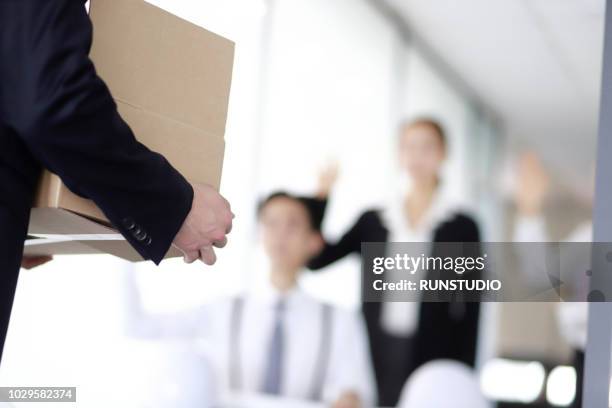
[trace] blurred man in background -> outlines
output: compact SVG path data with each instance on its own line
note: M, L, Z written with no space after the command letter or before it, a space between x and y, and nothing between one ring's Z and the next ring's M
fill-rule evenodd
M144 338L179 338L191 340L202 339L207 354L217 369L221 393L262 394L293 399L326 402L336 408L355 408L373 406L375 398L375 389L365 328L358 314L342 310L317 300L306 294L298 284L299 277L309 259L319 252L322 246L320 231L323 210L319 202L281 192L272 195L262 202L258 211L262 244L269 261L269 278L259 291L254 290L246 294L176 315L156 316L144 314L132 278L127 282L128 330L132 336Z

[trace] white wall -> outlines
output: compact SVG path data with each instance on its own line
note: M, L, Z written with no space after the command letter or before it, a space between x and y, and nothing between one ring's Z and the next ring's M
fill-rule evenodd
M469 130L469 111L471 107L469 100L458 92L418 50L411 48L406 53L405 62L407 66L405 86L405 100L403 108L404 117L431 116L440 121L447 133L449 153L443 176L443 181L458 198L469 200L468 187L469 181L466 177L467 148L467 142L470 137Z
M352 223L364 208L379 203L386 192L391 181L388 176L391 166L390 145L393 126L391 114L395 45L398 40L393 29L366 0L283 0L275 1L265 104L263 116L261 155L257 190L265 192L280 188L310 194L314 192L318 172L327 160L338 161L340 168L340 178L332 196L324 231L334 239ZM332 268L326 273L308 277L305 284L323 297L347 305L356 306L359 298L359 265L356 259L350 259Z

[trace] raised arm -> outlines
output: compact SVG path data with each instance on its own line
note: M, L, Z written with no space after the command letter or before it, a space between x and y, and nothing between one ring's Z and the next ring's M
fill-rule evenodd
M519 156L517 174L517 186L513 197L517 212L512 234L513 241L517 243L515 246L518 259L517 269L530 286L544 290L550 287L550 280L548 276L546 262L549 242L551 238L547 230L544 217L544 205L549 192L549 176L538 156L532 152L528 152Z
M319 255L312 259L308 265L310 269L317 270L329 265L339 260L352 253L361 254L361 242L384 242L387 237L387 232L381 223L379 215L376 211L368 211L363 213L351 228L336 242L332 243L325 240L325 244Z

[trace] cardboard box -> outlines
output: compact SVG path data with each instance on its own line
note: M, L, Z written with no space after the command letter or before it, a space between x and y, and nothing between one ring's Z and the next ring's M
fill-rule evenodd
M224 136L234 54L234 44L228 40L179 18L141 0L104 1L91 1L90 14L94 29L91 57L99 74L108 85L122 117L130 125L137 139L152 150L160 153L191 182L204 183L219 187L224 153ZM40 239L27 240L25 254L96 253L109 253L131 260L141 259L127 242L120 239L100 210L93 203L70 192L56 175L44 172L28 229L30 235L52 240L46 248ZM177 256L179 251L171 251L168 256Z

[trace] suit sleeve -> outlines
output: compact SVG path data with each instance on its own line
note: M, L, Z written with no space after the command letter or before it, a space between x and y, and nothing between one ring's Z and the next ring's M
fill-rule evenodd
M470 294L465 294L462 300L450 302L430 302L422 304L419 331L419 352L415 359L418 366L434 359L447 358L461 361L473 367L476 359L476 350L479 332L480 304L476 295ZM434 236L434 243L448 242L453 243L476 243L466 247L464 255L474 258L482 255L480 244L480 233L477 223L469 216L465 214L458 214L451 220L439 226L436 230ZM432 256L448 256L447 250L442 246L434 245ZM466 276L466 279L482 279L482 272L474 271Z
M473 367L476 360L480 311L480 302L472 296L471 301L464 303L464 308L460 314L451 309L451 328L453 331L451 337L455 339L454 347L456 348L453 354L457 356L457 359ZM460 214L456 217L457 231L460 236L456 242L477 243L481 243L480 231L477 223L469 214ZM470 247L468 256L474 258L482 255L482 248L480 244ZM477 280L483 278L483 271L472 274L471 279Z
M35 158L47 168L58 175L72 191L95 202L115 226L144 258L159 263L166 253L191 208L193 191L189 183L160 155L151 151L136 140L131 130L118 114L115 104L104 82L98 76L88 55L92 40L92 27L82 1L70 0L39 1L24 0L4 2L0 6L0 14L4 14L0 31L0 69L2 81L8 81L9 86L0 86L4 119L24 141Z
M368 211L363 213L351 228L336 242L330 242L326 240L323 250L314 258L309 263L309 268L315 270L323 268L353 253L361 254L361 242L385 242L387 234L376 211Z

